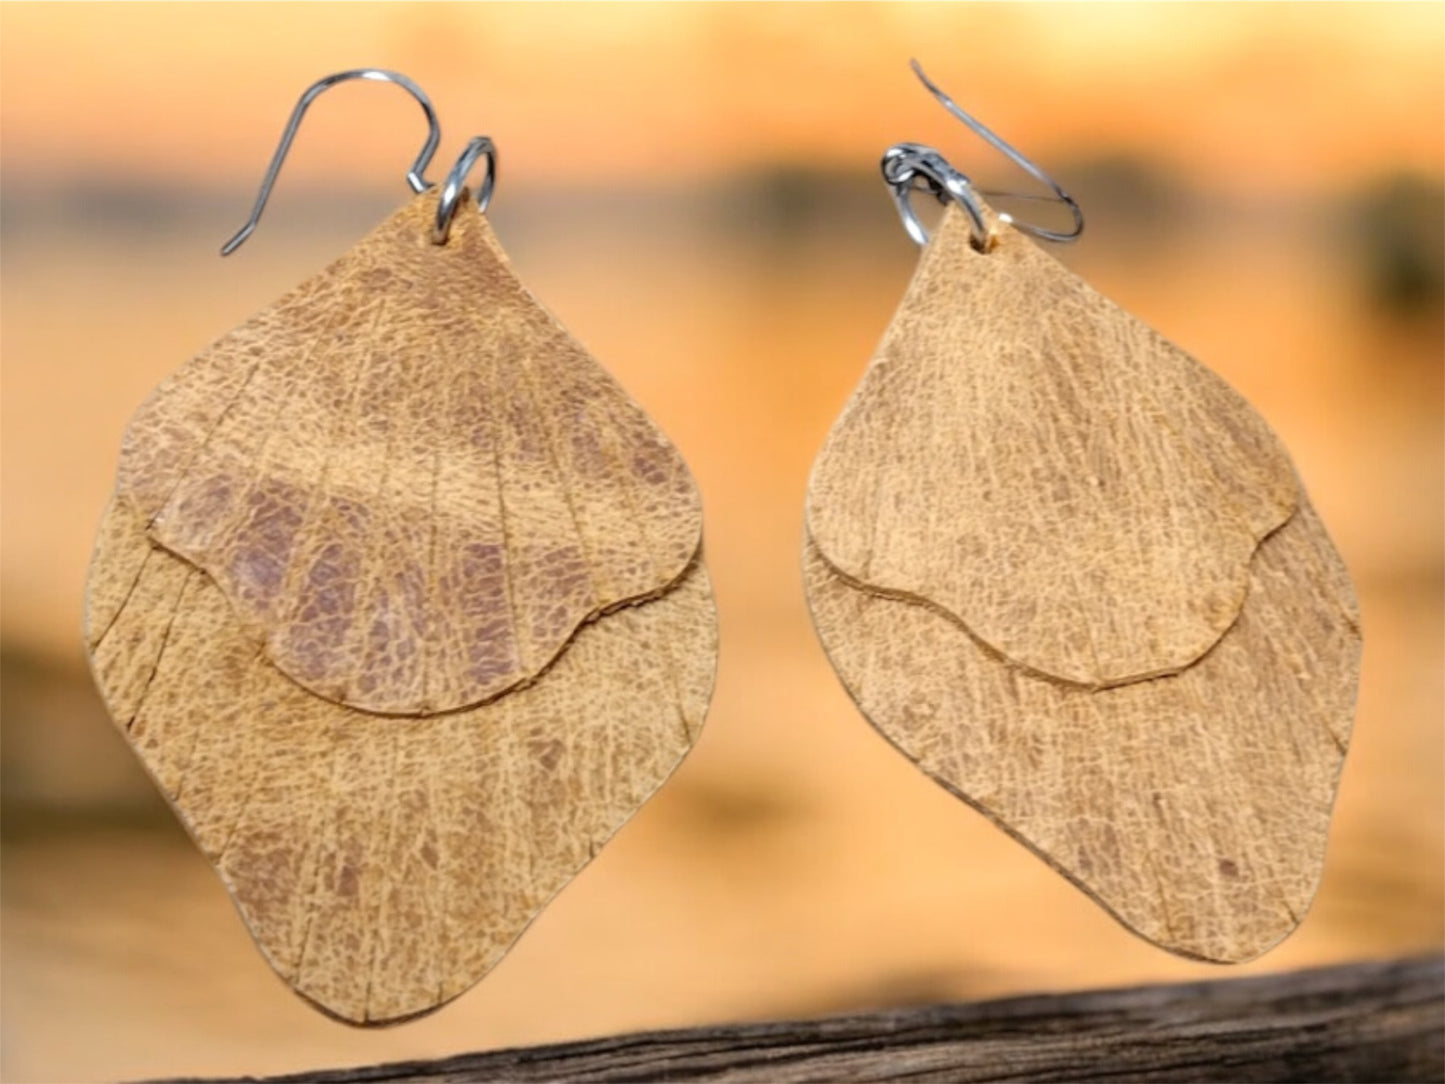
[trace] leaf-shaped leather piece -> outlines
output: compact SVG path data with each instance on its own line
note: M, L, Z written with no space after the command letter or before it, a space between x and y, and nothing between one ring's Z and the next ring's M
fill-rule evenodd
M484 219L464 202L445 247L429 243L436 190L411 203L333 265L180 369L143 405L126 434L116 492L101 526L87 590L87 637L93 671L112 715L219 874L264 954L283 979L325 1011L354 1024L391 1022L433 1010L481 979L534 917L671 773L698 735L710 696L717 651L716 615L700 551L700 502L684 463L654 425L515 280Z
M91 572L87 621L93 671L116 720L217 871L265 956L285 981L328 1013L357 1024L390 1022L436 1009L484 976L534 917L669 775L698 735L711 692L717 647L716 620L706 572L695 560L662 596L613 611L579 629L565 652L534 683L464 711L407 719L367 714L311 694L269 664L223 592L205 572L150 543L133 502L117 497L107 511Z
M1184 956L1234 963L1262 953L1297 926L1316 889L1339 771L1349 742L1361 658L1357 609L1348 576L1276 439L1246 404L1213 375L1083 284L1004 222L989 253L972 250L968 222L951 210L927 251L876 358L819 456L809 492L804 568L815 627L840 678L868 720L934 779L996 821L1140 935Z
M874 360L834 427L814 468L807 508L808 532L826 560L844 577L880 592L926 601L954 616L985 644L1027 670L1097 689L1179 671L1204 655L1239 616L1246 599L1251 558L1261 540L1289 519L1299 498L1294 470L1278 440L1241 397L1175 346L1093 290L1012 227L999 224L996 244L986 255L971 248L969 220L952 207L925 253Z
M885 736L936 780L1012 833L1137 933L1176 953L1218 962L1240 962L1264 952L1296 927L1313 898L1320 875L1336 784L1351 732L1360 658L1357 608L1348 576L1313 511L1305 504L1289 522L1262 543L1250 568L1247 599L1237 621L1206 656L1180 673L1098 691L1026 673L979 642L954 618L923 602L881 595L848 582L809 540L803 561L814 622L833 665L862 712Z
M484 218L464 203L446 246L431 245L428 232L438 196L420 194L335 263L211 346L162 384L132 421L123 449L118 495L147 523L151 539L205 571L233 605L240 623L287 676L326 699L372 712L414 715L472 706L537 677L580 626L613 606L661 593L690 566L699 545L702 518L696 489L681 457L646 415L518 281Z

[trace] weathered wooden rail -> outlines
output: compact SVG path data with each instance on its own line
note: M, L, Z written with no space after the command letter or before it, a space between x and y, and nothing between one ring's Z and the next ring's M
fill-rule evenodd
M1063 1081L1445 1081L1445 957L1434 956L1220 981L1024 997L799 1021L662 1031L410 1062L265 1078L271 1083L308 1081L318 1084L578 1081L588 1084L629 1081L796 1082L914 1081L918 1082Z

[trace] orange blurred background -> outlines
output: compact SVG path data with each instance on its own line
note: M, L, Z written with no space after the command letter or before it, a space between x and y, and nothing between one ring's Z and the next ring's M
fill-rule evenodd
M3 1048L0 1075L17 1082L299 1070L659 1026L785 1016L1026 991L1246 973L1445 947L1445 744L1442 651L1442 360L1445 356L1445 9L1438 5L170 5L6 4L0 11L0 487L0 661L3 665ZM383 1031L356 1031L324 1018L288 992L257 954L223 890L113 730L86 675L79 635L83 576L126 419L152 386L189 356L334 257L407 197L402 177L424 134L417 108L396 88L349 84L311 110L257 236L227 262L215 250L242 221L294 97L321 74L362 64L401 69L422 84L438 107L445 135L434 178L474 132L495 137L503 165L491 217L521 276L655 417L687 456L702 488L724 642L717 692L703 739L679 773L541 917L488 979L431 1018ZM1090 221L1084 240L1057 253L1090 282L1212 366L1252 401L1283 437L1356 579L1368 638L1360 709L1319 898L1297 935L1259 961L1230 971L1177 959L1135 938L1023 848L924 778L868 727L839 688L809 628L798 569L803 489L813 455L878 340L916 259L875 171L883 148L903 138L931 142L985 182L1018 180L930 100L906 68L914 55L959 102L1039 161L1081 200Z

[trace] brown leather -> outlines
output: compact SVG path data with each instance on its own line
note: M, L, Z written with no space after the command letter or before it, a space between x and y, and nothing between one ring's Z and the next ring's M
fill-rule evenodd
M466 707L529 680L550 663L580 624L611 606L662 591L686 569L699 545L702 509L687 466L653 422L515 278L485 219L463 204L447 246L431 245L426 233L436 199L417 197L331 266L217 342L163 383L133 419L122 450L118 495L148 521L153 540L206 571L232 601L241 622L264 639L269 659L295 681L327 698L366 710L409 715Z
M184 367L139 412L126 437L118 488L101 528L88 589L87 631L94 673L115 719L218 872L266 957L285 980L325 1011L353 1024L393 1021L433 1010L482 978L541 909L671 773L698 735L710 696L717 650L716 616L699 546L699 500L682 460L642 412L516 283L484 219L464 204L445 248L427 241L436 193L422 194L339 261Z
M814 469L807 509L809 534L839 573L883 591L927 599L951 613L987 644L1026 669L1080 684L1103 687L1179 670L1201 657L1237 618L1245 597L1250 559L1260 540L1290 518L1299 497L1294 471L1276 437L1240 397L1212 373L1071 274L1018 231L1002 226L988 255L971 247L968 219L951 209L927 250L869 369L833 429Z
M1302 493L1285 452L1247 404L1180 351L1092 291L1016 231L1002 223L988 255L970 248L968 221L950 210L923 260L876 357L820 455L808 496L805 577L816 629L845 686L871 722L932 777L995 820L1142 936L1183 955L1218 961L1248 960L1296 927L1318 885L1334 793L1352 725L1360 655L1357 607L1347 573Z

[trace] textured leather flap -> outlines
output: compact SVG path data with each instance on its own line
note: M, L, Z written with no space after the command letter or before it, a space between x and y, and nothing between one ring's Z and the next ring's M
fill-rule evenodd
M1235 391L1150 328L1098 294L1015 230L1002 225L997 245L985 255L970 247L967 219L951 209L926 252L873 363L835 426L815 467L808 500L808 532L826 560L846 579L881 593L919 598L950 614L983 643L1030 671L1097 688L1179 671L1207 652L1238 617L1248 589L1250 562L1260 541L1291 518L1299 498L1295 472L1278 439Z
M118 493L146 516L152 541L200 567L216 582L277 667L305 688L344 705L380 713L425 714L472 705L526 682L550 664L580 625L611 607L664 591L681 576L699 547L700 501L684 461L646 415L515 279L487 224L470 203L461 206L448 245L432 246L427 236L437 196L421 194L333 265L219 341L165 382L132 420L122 455Z

